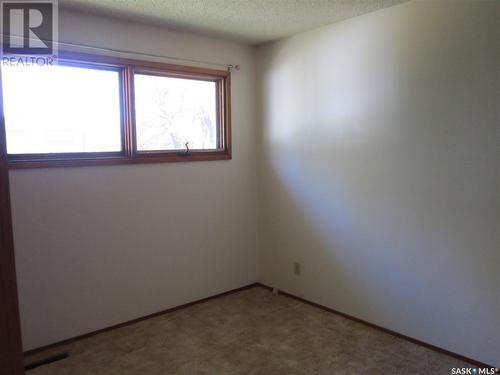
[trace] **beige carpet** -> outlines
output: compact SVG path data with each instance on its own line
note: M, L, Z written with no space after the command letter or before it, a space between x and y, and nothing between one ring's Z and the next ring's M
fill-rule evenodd
M281 295L275 295L262 287L255 287L169 313L128 326L100 334L50 351L54 353L69 350L70 358L28 371L28 375L116 375L215 374L431 374L451 374L451 367L469 367L469 364L309 305Z

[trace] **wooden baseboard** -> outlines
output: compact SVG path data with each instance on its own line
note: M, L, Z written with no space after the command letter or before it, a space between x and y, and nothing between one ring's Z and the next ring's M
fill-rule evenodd
M257 283L254 283L214 295L177 306L151 314L101 329L67 339L33 349L24 352L24 356L28 356L34 354L60 346L69 344L73 342L115 329L123 327L145 320L194 305L231 294L255 287L260 285Z
M432 350L455 358L469 363L477 367L484 368L495 368L495 367L474 359L461 355L422 341L383 327L366 321L342 312L336 310L308 300L283 291L279 290L279 294L286 296L321 309L341 316L350 320L363 324L413 343L427 348ZM266 289L270 290L274 289L262 283L257 283L257 285Z
M105 328L81 335L24 352L25 357L45 350L64 345L108 331L126 326L148 319L197 304L255 287L259 287L272 290L270 286L257 282L238 288L184 304L142 317L118 324ZM347 314L305 299L283 291L279 291L280 294L299 301L338 315L356 322L363 324L413 343L469 363L477 367L486 368L496 368L482 362L450 351L419 340L394 331L377 325Z

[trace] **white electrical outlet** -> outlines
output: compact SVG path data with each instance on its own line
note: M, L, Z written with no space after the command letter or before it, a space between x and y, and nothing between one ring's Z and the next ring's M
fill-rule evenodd
M301 272L301 264L297 262L294 262L294 270L293 268L294 273L296 276L300 276Z

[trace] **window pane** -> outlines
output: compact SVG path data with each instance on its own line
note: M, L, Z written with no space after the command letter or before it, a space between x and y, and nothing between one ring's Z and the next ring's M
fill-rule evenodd
M140 74L134 74L135 93L136 128L137 146L138 151L169 150L185 149L185 143L189 142L189 149L217 149L216 98L216 86L215 82L165 77Z
M6 128L8 154L31 153L59 153L121 151L121 126L119 73L114 71L58 65L60 66L2 66L4 109Z

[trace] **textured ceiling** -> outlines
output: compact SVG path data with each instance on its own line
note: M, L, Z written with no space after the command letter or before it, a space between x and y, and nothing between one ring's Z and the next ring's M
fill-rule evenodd
M115 17L130 19L157 25L172 27L182 30L200 32L252 44L256 44L269 41L338 21L404 2L408 0L58 0L62 7Z

